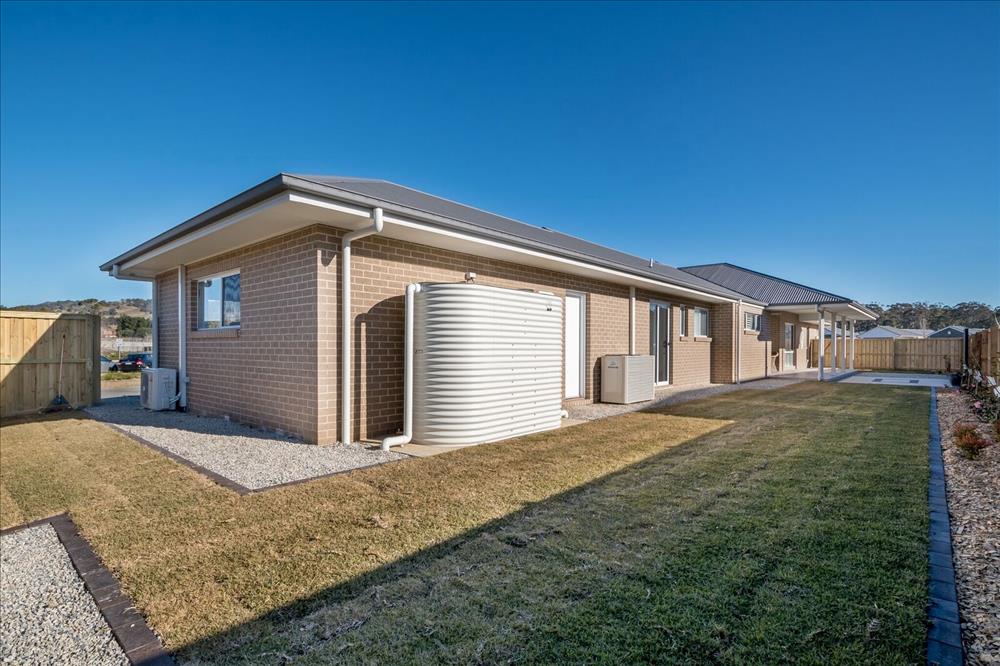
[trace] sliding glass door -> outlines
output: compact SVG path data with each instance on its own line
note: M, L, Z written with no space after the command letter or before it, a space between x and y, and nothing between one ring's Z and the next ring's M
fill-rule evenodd
M669 304L652 301L650 305L649 321L650 343L650 354L654 356L655 362L655 380L657 384L669 384L669 370L671 337L670 314L670 308Z

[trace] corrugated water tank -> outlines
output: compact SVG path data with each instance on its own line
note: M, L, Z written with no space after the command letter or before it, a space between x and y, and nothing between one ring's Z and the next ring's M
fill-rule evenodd
M459 446L484 443L559 427L562 407L562 300L551 294L466 283L422 284L414 300L413 439L416 443Z

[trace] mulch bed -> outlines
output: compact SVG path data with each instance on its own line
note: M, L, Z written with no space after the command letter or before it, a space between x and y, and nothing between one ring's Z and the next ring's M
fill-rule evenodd
M983 437L992 441L994 437L992 426L979 421L972 412L973 398L955 389L938 391L938 409L947 484L948 505L950 514L962 634L969 664L1000 664L1000 445L989 446L974 461L964 457L952 442L952 427L958 423L974 425Z

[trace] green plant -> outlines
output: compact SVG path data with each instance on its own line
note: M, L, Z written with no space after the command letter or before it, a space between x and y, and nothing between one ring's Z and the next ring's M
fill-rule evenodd
M993 443L982 437L974 426L967 424L956 424L952 431L953 438L960 452L966 457L970 459L974 459L986 448Z

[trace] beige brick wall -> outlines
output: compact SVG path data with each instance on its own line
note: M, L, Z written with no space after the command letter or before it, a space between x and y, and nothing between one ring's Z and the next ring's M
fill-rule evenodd
M340 439L340 244L343 231L327 227L315 226L188 266L188 405L196 413L226 415L243 422L293 432L312 442L331 443ZM396 432L402 425L404 290L409 282L460 282L468 270L477 273L480 284L548 291L562 297L568 289L586 294L586 393L583 400L600 398L599 362L603 355L628 352L629 288L551 271L374 236L352 244L353 437L370 438ZM721 372L712 368L713 359L731 360L731 305L709 306L712 341L688 339L678 330L680 305L701 305L695 301L671 300L673 319L672 383L684 385L731 380L731 366ZM196 332L196 279L235 268L241 271L241 326L237 334ZM157 278L161 366L177 367L176 270ZM636 353L649 353L649 294L638 293L636 308Z
M309 441L317 441L317 366L316 362L318 233L312 228L253 245L187 267L187 332L188 409L195 413L229 416L240 422L296 433ZM241 274L241 324L238 331L197 332L196 279L238 268ZM160 317L161 367L177 367L177 327ZM176 270L157 277L160 310L169 302L176 316Z
M741 314L739 321L739 336L741 347L739 360L741 381L747 381L764 377L768 375L767 370L771 352L772 318L764 314L761 319L761 331L758 333L745 330L743 314ZM763 314L762 308L744 305L741 313L747 313Z

